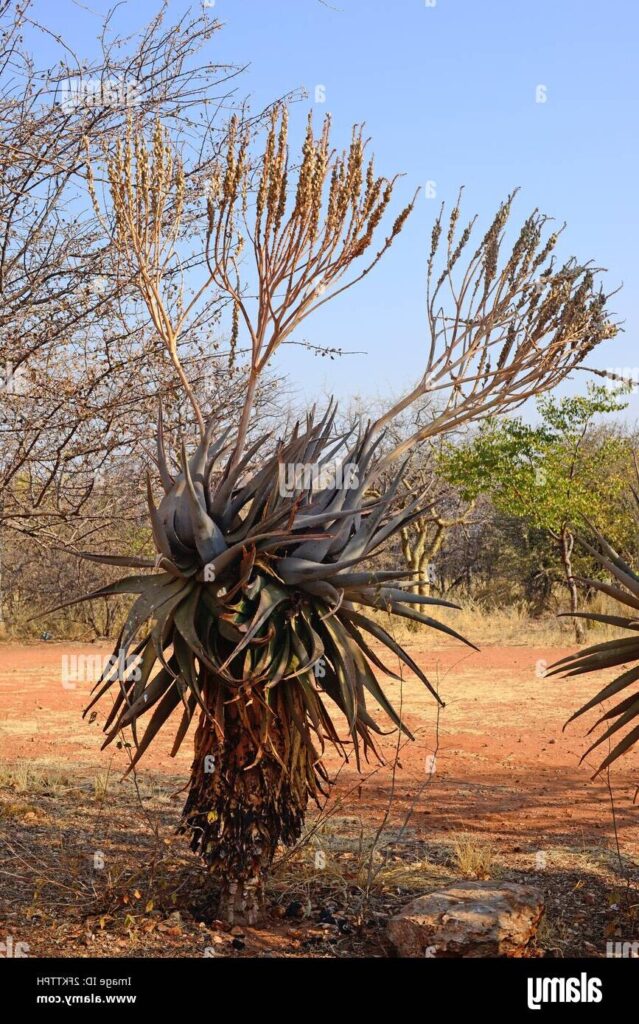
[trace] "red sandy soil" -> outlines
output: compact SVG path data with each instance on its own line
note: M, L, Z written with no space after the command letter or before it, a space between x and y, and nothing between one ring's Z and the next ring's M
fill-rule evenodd
M436 650L408 641L408 649L438 689L446 704L437 721L436 703L422 685L407 674L403 697L403 715L416 740L402 744L399 769L395 774L395 795L399 809L410 804L427 777L436 748L435 772L414 811L413 824L431 832L466 826L517 838L533 829L562 842L573 837L598 842L613 835L606 775L592 782L591 775L608 750L604 745L580 765L579 758L587 748L586 729L594 720L593 715L578 720L562 732L566 720L595 690L599 677L541 679L542 667L569 653L569 649L489 647L477 653L451 648ZM82 682L63 688L60 669L64 656L110 654L109 646L86 644L36 644L28 646L0 645L0 757L4 762L31 761L96 771L116 770L126 765L126 755L113 747L101 752L100 724L111 701L107 695L93 724L80 718L92 685ZM639 755L634 753L612 771L619 838L624 844L639 845L639 806L632 803L639 780ZM170 721L139 768L186 777L191 758L188 737L176 759L167 756L173 739ZM377 770L373 764L363 767L363 775L374 772L352 806L353 813L365 812L369 805L389 795L391 768ZM340 790L346 790L358 782L354 767L340 773ZM386 690L397 708L401 704L400 683L386 679ZM395 735L382 742L387 759L392 762L397 740Z
M342 799L341 813L375 827L391 805L389 822L407 834L418 852L469 832L490 843L507 877L543 883L539 852L561 867L562 893L583 888L596 894L580 905L576 927L567 926L568 937L559 937L553 951L601 955L605 937L619 933L602 919L594 931L583 923L590 903L604 899L615 908L618 888L631 885L626 876L598 876L589 862L601 852L614 859L620 852L630 865L639 855L639 804L632 803L639 778L637 751L595 780L590 777L609 749L603 746L578 763L588 744L585 734L596 718L591 713L561 731L568 717L612 676L612 672L570 680L542 678L545 666L569 653L569 649L489 646L479 652L452 646L432 651L419 637L405 644L439 691L446 705L438 715L434 699L410 673L403 684L387 679L386 692L414 734L415 743L402 741L398 767L392 771L398 736L384 737L385 767L364 766L362 786L353 764L339 772L334 796ZM60 678L64 656L110 654L105 645L40 643L31 645L0 645L0 767L11 769L25 763L59 769L85 780L110 771L116 780L127 763L127 752L111 747L100 753L100 726L111 703L107 695L94 722L80 718L92 685L86 681L65 689ZM191 749L188 736L176 760L168 756L177 723L169 722L140 763L139 776L164 779L178 791L188 779ZM328 754L328 768L337 773L339 761ZM178 803L168 808L177 820ZM270 949L280 951L274 937Z

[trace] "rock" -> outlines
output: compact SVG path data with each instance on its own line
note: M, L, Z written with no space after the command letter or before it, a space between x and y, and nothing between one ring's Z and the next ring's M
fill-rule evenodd
M515 883L473 882L468 881L455 884L415 899L388 921L389 938L399 956L410 957L489 957L493 956L524 957L530 955L530 946L536 934L544 909L542 893L532 887Z

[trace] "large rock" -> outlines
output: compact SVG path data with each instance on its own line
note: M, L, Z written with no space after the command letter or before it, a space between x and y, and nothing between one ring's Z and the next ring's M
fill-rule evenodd
M388 922L389 936L397 954L407 957L485 957L497 956L522 957L531 955L530 948L544 910L543 898L540 892L529 886L513 883L469 882L455 884L415 899Z

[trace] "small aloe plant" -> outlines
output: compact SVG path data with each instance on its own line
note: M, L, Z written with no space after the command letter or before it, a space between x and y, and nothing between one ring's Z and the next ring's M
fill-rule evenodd
M631 614L601 614L589 611L565 613L574 617L604 624L630 631L629 635L589 646L550 665L549 677L562 672L566 678L623 665L624 671L601 689L572 715L567 724L607 701L616 698L639 681L639 576L595 528L591 527L595 545L579 534L577 540L613 578L616 582L610 583L597 579L584 579L577 581L612 598L622 606L631 609ZM582 761L594 750L615 736L616 741L595 772L597 776L639 743L639 694L635 687L630 694L606 709L589 730L589 735L601 726L605 726L596 739L583 754ZM620 729L628 728L620 738ZM635 497L639 506L639 493Z

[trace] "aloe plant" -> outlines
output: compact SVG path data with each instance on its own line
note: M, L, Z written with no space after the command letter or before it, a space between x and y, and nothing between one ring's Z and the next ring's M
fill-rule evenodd
M193 844L223 881L223 914L255 916L278 841L290 844L299 836L308 800L320 800L330 785L322 757L327 742L355 760L374 755L378 725L366 708L365 695L373 696L395 726L408 733L378 681L376 672L387 672L374 643L384 646L431 688L429 680L369 609L382 609L464 639L414 606L448 604L401 587L414 573L375 567L382 545L423 513L424 495L397 511L398 462L425 442L490 414L511 410L562 381L600 342L616 333L595 270L573 259L555 267L553 252L559 233L548 234L548 219L536 211L522 223L511 250L503 250L514 192L499 207L471 256L474 217L462 228L460 200L433 225L427 264L427 337L424 363L414 384L382 410L375 422L355 436L334 437L335 411L331 406L319 423L312 417L267 455L266 438L249 445L258 390L275 355L314 311L346 292L373 270L398 238L416 203L417 192L384 229L399 178L379 176L359 125L343 152L332 146L329 116L317 133L310 113L300 154L290 156L287 106L275 104L264 128L231 116L218 158L212 162L205 198L197 192L201 175L184 166L184 149L159 121L151 129L130 121L122 141L104 156L104 197L100 199L89 155L86 186L109 244L113 272L142 301L197 422L201 444L174 475L165 457L161 423L158 428L158 466L165 494L156 509L149 484L149 508L158 555L157 564L138 559L106 559L155 572L120 581L89 596L128 592L137 595L117 645L140 662L123 680L113 671L100 681L94 701L117 683L116 703L107 720L107 744L127 725L134 730L135 764L174 709L181 713L174 749L178 749L195 714L199 716L191 781L182 823ZM229 441L216 420L207 422L179 348L220 303L229 310L229 370L234 373L243 350L244 399ZM294 465L327 466L332 458L357 470L331 483L296 484L291 495L282 487L281 470ZM192 247L195 230L201 246L203 278L187 295L176 283L184 241ZM429 416L381 450L381 440L405 412L432 396L440 399ZM346 736L339 733L330 709L345 716ZM145 733L137 738L137 719L149 715Z
M109 668L98 682L86 713L112 688L118 691L105 723L105 747L130 726L135 744L132 768L174 712L179 716L172 755L179 750L194 716L198 716L192 772L181 828L190 834L192 846L223 881L223 914L231 921L239 912L254 920L262 899L264 881L279 842L291 845L300 835L308 800L320 801L331 783L321 757L328 743L359 766L362 757L378 754L373 737L383 731L365 706L369 695L403 734L411 734L384 692L376 673L400 678L380 660L376 641L408 667L439 701L425 673L371 611L381 608L464 640L454 629L415 609L415 605L457 606L401 588L411 571L362 569L390 539L423 511L419 496L398 512L394 504L402 468L379 498L368 497L368 480L380 445L369 429L334 438L334 407L317 424L312 416L255 466L268 438L260 438L234 467L227 458L227 433L217 435L214 419L190 459L182 446L180 471L173 474L166 459L161 414L157 434L157 462L165 496L156 508L148 477L148 505L158 561L83 552L90 559L154 572L132 575L84 596L82 600L122 593L135 595ZM340 470L326 487L314 477L309 488L283 494L282 466L301 463L325 469L338 457ZM344 737L331 714L331 707L345 718Z
M618 696L639 681L639 576L607 541L601 533L591 526L592 533L598 548L581 535L577 537L578 541L613 578L617 582L612 584L595 578L581 579L577 581L606 595L632 611L630 615L601 614L589 611L565 613L572 616L628 630L630 635L590 646L555 662L548 672L549 677L562 672L566 678L619 666L624 668L621 674L603 687L570 717L568 724L599 705ZM595 772L596 776L639 743L639 692L635 690L605 711L590 728L589 735L605 723L606 726L581 757L582 761L594 750L615 736L617 740ZM629 730L619 739L619 731L630 726Z

